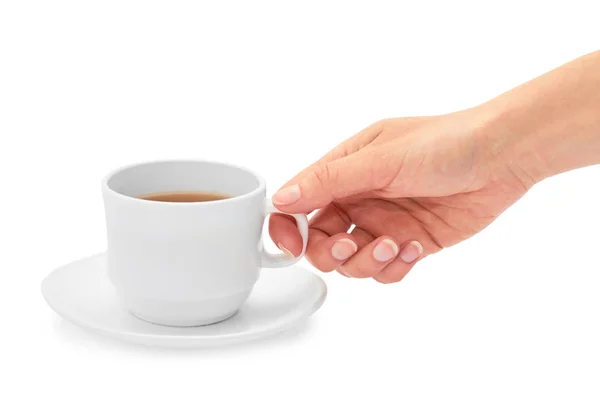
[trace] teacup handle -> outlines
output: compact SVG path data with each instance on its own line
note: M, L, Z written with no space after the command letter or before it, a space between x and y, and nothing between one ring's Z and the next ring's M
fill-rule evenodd
M306 214L287 214L277 209L270 200L266 200L265 207L266 214L279 213L289 215L295 218L298 230L302 238L302 251L300 255L296 257L292 257L282 253L278 254L272 254L263 249L262 268L279 268L292 265L298 262L304 255L306 250L308 239L308 220Z

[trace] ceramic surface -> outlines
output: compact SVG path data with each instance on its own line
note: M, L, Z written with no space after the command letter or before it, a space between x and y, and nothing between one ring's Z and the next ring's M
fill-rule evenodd
M325 300L327 288L323 280L317 275L301 267L290 267L282 269L265 269L246 302L233 316L221 322L209 325L193 327L175 327L153 324L139 319L123 308L106 273L106 254L101 254L76 261L56 269L42 282L42 292L49 305L62 317L82 327L107 336L125 341L144 345L183 348L205 347L246 341L271 335L288 329L305 319L317 310Z

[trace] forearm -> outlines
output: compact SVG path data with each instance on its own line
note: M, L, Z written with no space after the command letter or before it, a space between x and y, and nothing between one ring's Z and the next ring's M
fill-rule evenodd
M506 162L510 168L522 178L534 183L553 175L577 168L600 163L600 50L571 62L510 91L481 106L480 111L490 116L485 128L486 143L494 155Z

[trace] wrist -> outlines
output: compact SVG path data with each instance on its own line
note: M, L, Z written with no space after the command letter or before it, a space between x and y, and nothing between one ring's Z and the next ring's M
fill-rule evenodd
M524 120L522 115L527 113L526 106L517 102L507 103L496 102L492 101L483 105L478 108L481 122L477 132L480 141L489 161L490 169L503 174L510 174L517 178L525 187L529 188L546 178L557 173L548 160L551 151L541 138L539 128Z
M600 73L600 51L581 58L512 90L476 108L483 121L480 133L484 146L495 163L511 172L525 183L532 185L550 176L576 168L600 163Z

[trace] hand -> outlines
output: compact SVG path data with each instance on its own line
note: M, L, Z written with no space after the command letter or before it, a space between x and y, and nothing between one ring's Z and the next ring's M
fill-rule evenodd
M335 270L349 277L364 278L371 277L382 283L399 282L418 260L468 238L483 229L526 192L535 182L522 170L502 158L498 145L491 144L482 132L486 128L485 113L475 108L463 112L435 117L388 119L372 125L343 143L296 176L274 195L273 202L283 211L291 213L307 213L319 209L310 221L309 238L306 257L316 267L325 272ZM301 251L301 241L291 217L280 215L271 217L269 231L274 242L283 250L297 256Z

